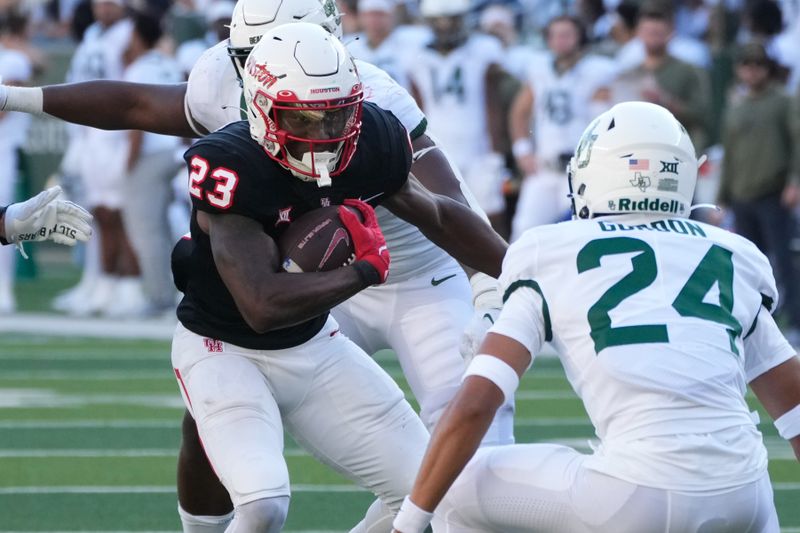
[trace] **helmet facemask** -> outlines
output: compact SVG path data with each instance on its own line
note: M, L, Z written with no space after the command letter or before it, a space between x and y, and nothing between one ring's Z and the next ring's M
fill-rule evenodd
M319 186L331 185L331 177L340 174L351 161L360 132L364 94L356 67L350 54L341 42L318 25L300 22L282 25L267 32L254 47L247 60L243 83L251 137L264 147L269 156L303 180L317 182Z
M266 126L266 134L262 143L269 156L288 169L297 177L306 181L316 181L320 187L331 185L331 177L340 174L348 165L354 154L361 127L363 93L359 86L357 92L350 97L328 100L297 100L293 93L287 91L279 92L277 99L262 91L258 91L252 105L259 113Z

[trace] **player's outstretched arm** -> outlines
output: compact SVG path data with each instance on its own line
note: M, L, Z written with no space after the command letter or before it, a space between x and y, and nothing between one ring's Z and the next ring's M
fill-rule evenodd
M221 277L246 322L254 331L261 333L290 326L309 320L327 311L368 286L381 281L375 268L366 261L356 261L353 265L325 272L313 273L287 273L280 271L280 256L276 242L263 231L261 224L249 218L238 215L213 215L198 211L198 220L202 227L207 227L215 263Z
M775 424L782 436L791 442L796 458L800 461L800 357L795 356L765 372L750 382L751 388L770 416L775 420Z
M405 185L382 204L399 217L418 227L425 236L461 263L493 277L499 276L503 257L508 245L479 215L464 205L448 197L432 193L418 182L412 173Z
M197 136L188 123L184 110L184 100L187 84L143 84L118 81L99 80L94 81L28 88L0 85L0 111L20 111L35 114L43 112L71 123L109 130L131 129L184 137L193 137Z
M430 520L432 511L437 507L450 487L477 450L498 409L503 403L506 394L512 394L520 376L525 372L531 360L530 352L522 344L504 335L489 333L480 349L484 360L476 359L468 371L468 376L437 424L410 495L406 499L393 524L395 531L402 533L422 533ZM481 374L494 375L493 381Z

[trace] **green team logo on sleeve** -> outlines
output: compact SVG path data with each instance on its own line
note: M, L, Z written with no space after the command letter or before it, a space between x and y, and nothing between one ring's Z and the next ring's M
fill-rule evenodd
M336 9L335 0L325 0L324 4L323 2L323 7L325 15L329 17L334 15L336 13Z

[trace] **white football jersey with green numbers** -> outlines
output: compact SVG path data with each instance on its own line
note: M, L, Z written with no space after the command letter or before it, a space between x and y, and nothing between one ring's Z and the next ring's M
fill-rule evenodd
M669 219L638 215L620 215L538 227L527 232L508 249L501 278L506 305L493 331L516 339L536 355L545 341L550 341L557 350L571 385L582 400L602 445L587 464L600 471L639 484L671 490L706 490L731 486L757 479L766 467L766 451L744 398L747 381L795 354L763 308L771 309L778 297L769 261L750 241L724 230L687 219ZM745 339L758 339L765 350ZM754 335L758 317L759 335Z

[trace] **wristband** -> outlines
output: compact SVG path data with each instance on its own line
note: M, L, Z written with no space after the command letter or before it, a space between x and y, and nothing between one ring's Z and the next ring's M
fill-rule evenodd
M514 369L504 361L494 356L481 354L474 357L464 375L464 378L471 376L481 376L493 382L503 393L506 402L513 400L515 392L519 384L519 377Z
M469 280L472 289L473 297L473 307L482 309L491 308L500 309L502 306L502 301L497 280L480 271L472 276Z
M380 275L376 269L366 260L360 260L353 263L353 266L362 282L367 286L375 285L381 283Z
M800 435L800 403L792 409L788 411L773 422L780 436L786 440L790 440Z
M43 90L39 87L35 87L31 88L27 87L5 86L6 98L4 102L0 100L0 110L7 111L17 111L32 114L43 114Z
M423 533L429 524L433 516L433 512L428 512L420 508L411 500L407 495L404 499L400 509L394 520L392 525L394 529L403 533Z
M528 138L520 138L513 142L512 147L512 153L514 157L518 159L531 154L534 152L534 147L532 141Z

